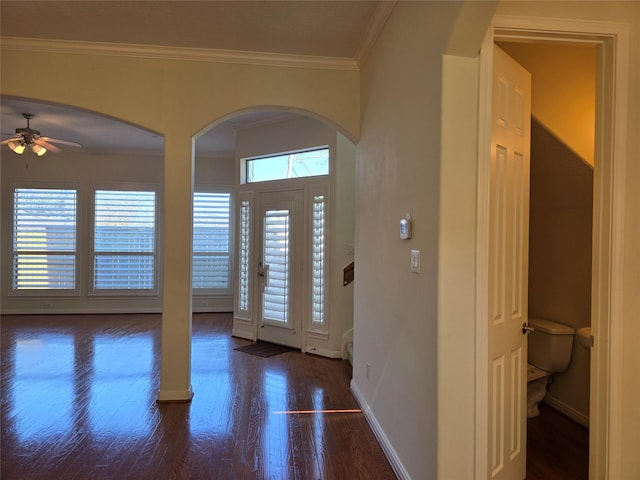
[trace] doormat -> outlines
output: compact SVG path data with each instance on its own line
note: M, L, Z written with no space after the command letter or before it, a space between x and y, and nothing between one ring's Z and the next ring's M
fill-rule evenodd
M259 341L245 346L235 348L234 350L262 357L269 357L283 353L297 350L293 348L266 342Z

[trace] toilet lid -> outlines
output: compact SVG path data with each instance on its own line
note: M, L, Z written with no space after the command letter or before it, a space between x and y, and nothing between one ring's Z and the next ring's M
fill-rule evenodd
M561 324L557 322L546 319L538 318L530 318L528 324L535 329L548 334L563 335L574 334L575 330L571 327Z

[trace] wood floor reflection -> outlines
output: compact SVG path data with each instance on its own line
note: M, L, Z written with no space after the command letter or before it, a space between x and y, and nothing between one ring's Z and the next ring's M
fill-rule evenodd
M192 368L193 402L184 404L156 404L159 383L160 315L1 316L1 379L1 479L392 479L396 478L361 412L332 412L359 408L349 389L350 366L347 362L294 352L263 358L232 350L249 342L231 337L231 314L196 314L193 321Z

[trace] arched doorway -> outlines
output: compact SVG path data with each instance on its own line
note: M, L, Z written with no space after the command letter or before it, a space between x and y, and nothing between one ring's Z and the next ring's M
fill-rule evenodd
M196 135L194 191L233 188L234 222L232 245L233 279L232 308L234 312L233 335L253 340L261 339L294 346L302 350L334 358L345 356L345 344L353 325L353 285L343 285L341 270L353 262L353 214L355 155L355 144L327 121L308 112L286 109L257 107L234 113L204 129ZM274 161L285 155L295 171L293 156L305 152L326 152L327 170L317 174L296 174L291 171L273 178L250 178L246 174L248 160L267 159ZM291 223L291 249L278 249L293 255L285 259L276 255L283 263L274 266L272 281L278 275L283 287L275 298L273 289L266 295L265 249L270 233L265 228L265 215ZM275 314L264 305L272 301L280 302L280 314ZM270 234L280 235L281 224ZM275 215L275 211L288 212L285 216ZM197 299L193 311L201 308ZM302 171L309 166L299 164ZM274 210L269 205L281 205ZM287 274L282 269L286 262Z

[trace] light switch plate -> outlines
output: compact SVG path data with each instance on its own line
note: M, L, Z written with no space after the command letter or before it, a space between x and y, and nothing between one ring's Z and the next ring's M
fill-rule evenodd
M410 264L411 272L416 273L420 273L420 250L411 250L411 262Z

